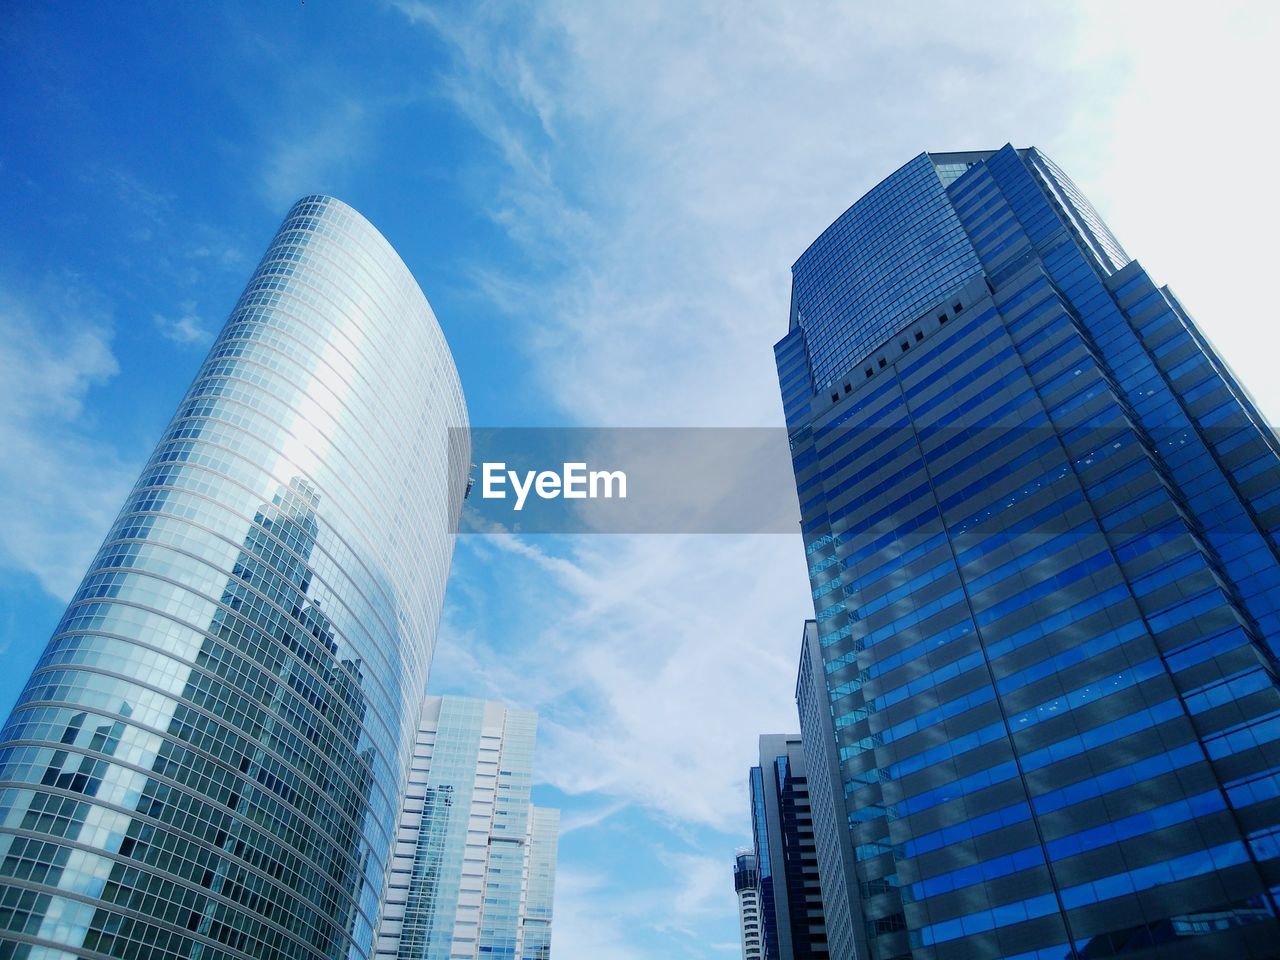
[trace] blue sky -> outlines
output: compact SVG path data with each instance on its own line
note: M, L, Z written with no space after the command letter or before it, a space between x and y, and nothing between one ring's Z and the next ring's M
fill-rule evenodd
M1265 307L1280 213L1273 184L1276 14L1269 5L1042 4L867 4L311 3L9 5L0 17L0 605L0 710L11 703L122 497L291 200L305 193L330 192L363 211L399 250L432 302L455 353L476 425L772 425L781 422L770 347L786 329L789 264L862 191L919 151L1036 144L1061 163L1095 202L1130 252L1178 292L1274 421L1280 414L1275 325ZM462 538L431 681L432 690L488 696L541 711L536 800L564 808L556 923L557 960L733 957L737 949L729 858L749 834L744 780L758 733L794 729L794 666L808 598L798 537Z

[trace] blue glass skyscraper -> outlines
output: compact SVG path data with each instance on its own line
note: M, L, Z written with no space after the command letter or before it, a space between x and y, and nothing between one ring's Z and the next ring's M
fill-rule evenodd
M1280 874L1280 700L1275 671L1280 638L1280 444L1250 399L1174 297L1131 260L1071 180L1039 150L919 155L874 188L831 225L794 264L790 330L775 350L801 509L834 767L854 857L847 883L867 958L1275 957L1275 893Z
M813 960L829 956L819 881L804 753L798 735L773 734L760 736L760 765L750 769L749 781L760 922L760 955L763 960Z

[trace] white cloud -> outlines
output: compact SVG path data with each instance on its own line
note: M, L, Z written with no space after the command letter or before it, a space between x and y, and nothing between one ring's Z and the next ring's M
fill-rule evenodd
M62 278L48 281L19 298L12 283L0 302L0 450L0 501L12 506L0 518L0 564L32 573L53 596L70 596L131 483L136 466L124 463L86 403L91 389L115 375L119 369L110 345L110 325L105 310L90 296Z
M598 873L560 867L557 872L552 938L555 957L584 958L616 960L646 960L650 955L629 933L630 923L623 922L624 915L634 913L637 905L630 891L603 893L609 880Z
M213 332L196 312L196 305L194 301L187 300L182 303L176 316L153 315L153 322L162 336L180 345L191 345L204 343L212 338Z
M658 922L659 927L665 922L691 936L698 936L693 926L699 920L732 908L734 900L729 869L721 858L679 851L665 851L658 856L676 882L671 887L672 906Z
M1272 53L1273 39L1280 30L1280 6L1236 0L1207 8L1181 4L1099 3L1090 4L1090 41L1077 52L1086 69L1113 74L1120 80L1096 99L1096 136L1083 113L1074 133L1052 152L1097 205L1131 256L1140 260L1158 282L1168 283L1250 390L1271 422L1280 424L1280 384L1273 372L1280 330L1266 315L1262 283L1274 270L1274 224L1280 220L1280 195L1272 187L1272 158L1280 145L1269 117L1274 114L1274 92L1280 85L1280 64Z
M745 771L755 760L758 733L792 731L797 725L792 699L801 631L808 596L803 569L791 540L774 536L596 536L576 539L569 558L553 557L515 537L467 537L460 541L461 559L451 587L453 611L439 642L433 683L534 708L541 714L537 777L570 794L594 794L641 804L673 822L727 830L739 829L745 817ZM482 571L500 572L512 602L509 610L475 630L457 628L477 615L478 605L495 606L488 586L468 588L467 579L489 581Z
M630 804L626 801L611 803L584 811L561 811L559 837L563 838L567 835L581 830L597 827L619 813L629 808Z
M728 915L736 918L736 903L728 866L718 857L669 849L654 850L657 861L669 882L660 888L646 884L639 869L620 877L576 867L561 868L557 875L553 936L555 957L625 960L655 957L648 935L651 931L663 937L663 957L702 957L706 950L721 952L729 945L705 940L699 925L709 917ZM735 928L731 925L725 932L731 935Z

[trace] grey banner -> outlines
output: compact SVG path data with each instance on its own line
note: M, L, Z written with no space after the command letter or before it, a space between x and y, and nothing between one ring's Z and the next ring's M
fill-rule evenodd
M470 489L459 524L460 533L797 533L799 514L787 434L779 428L474 428L471 432Z

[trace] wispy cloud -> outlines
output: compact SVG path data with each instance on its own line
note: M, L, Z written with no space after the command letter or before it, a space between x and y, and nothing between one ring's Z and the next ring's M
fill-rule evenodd
M124 463L86 403L92 388L114 376L119 369L112 348L109 314L91 293L78 289L70 278L55 277L24 291L21 283L4 284L9 292L0 297L0 450L0 501L10 505L0 518L0 561L7 567L31 572L54 597L70 595L130 484L137 465Z
M665 923L691 937L697 937L695 925L699 920L720 912L733 901L732 886L728 881L729 873L725 862L716 857L679 851L667 851L660 854L660 859L668 868L670 876L675 880L670 889L672 900L671 908L657 921L660 927Z
M355 96L348 96L336 102L324 101L324 108L297 115L265 145L266 157L260 172L260 186L266 199L274 206L283 209L302 195L319 192L333 192L365 149L369 138L370 111L366 103Z
M174 197L171 193L157 189L130 171L119 167L112 167L102 172L102 177L111 188L122 205L133 214L143 219L158 223L166 219L172 208Z
M213 337L213 329L196 313L196 302L188 300L180 304L177 314L169 315L153 314L153 322L157 329L166 339L183 346L187 346L205 343Z
M577 831L597 827L624 810L628 809L630 805L628 801L619 801L583 811L566 811L562 813L559 835L562 838Z
M663 848L656 850L662 884L650 884L639 870L616 876L574 866L562 867L557 874L553 941L556 956L635 960L656 957L650 937L654 932L664 937L663 957L704 957L707 949L720 953L727 944L707 940L699 927L708 917L737 914L730 874L721 858Z
M605 958L612 960L649 960L650 955L644 946L637 944L630 931L638 903L633 890L609 891L609 879L596 872L561 867L557 870L553 938L555 956Z
M452 687L533 707L541 713L538 771L543 779L570 795L595 795L641 804L671 821L730 831L741 823L745 770L753 761L756 733L794 729L796 722L791 698L807 593L803 571L789 539L769 536L589 537L567 544L567 554L558 556L517 537L463 537L450 614L438 647L435 675ZM498 571L507 588L498 604L484 584ZM498 628L507 616L513 618L510 629Z
M714 5L489 5L463 15L406 3L402 8L455 46L457 63L450 87L456 104L493 143L501 167L492 184L493 218L543 261L551 251L567 266L545 281L533 309L523 306L542 383L570 417L611 424L758 424L778 421L770 346L786 329L787 266L820 229L864 189L923 148L999 145L1012 136L1048 140L1073 120L1061 107L1077 79L1068 52L1076 25L1067 11L1038 11L1035 17L953 4L969 25L960 44L947 9L831 9L777 7L732 17ZM1023 81L1034 65L1037 83Z
M238 246L223 241L215 245L200 245L193 248L186 253L189 260L211 262L222 267L233 268L242 266L246 260L246 256L243 250Z

